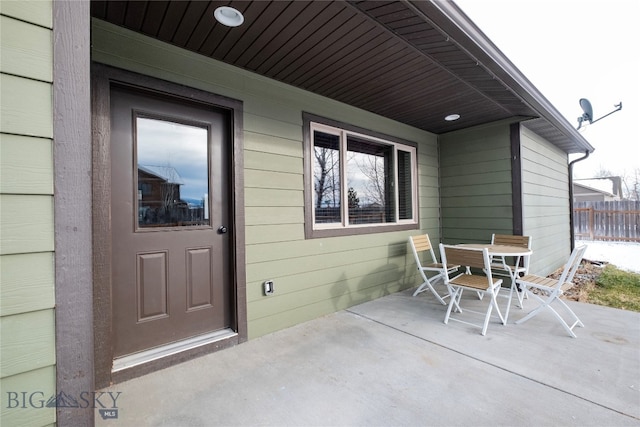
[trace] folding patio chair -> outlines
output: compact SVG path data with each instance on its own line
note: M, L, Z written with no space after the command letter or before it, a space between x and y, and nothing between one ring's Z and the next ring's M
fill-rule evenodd
M510 299L514 293L517 296L520 308L523 308L523 300L525 296L524 292L517 288L516 283L517 278L528 274L530 258L529 256L524 256L521 264L519 258L507 260L506 256L492 256L491 261L491 266L494 275L508 277L511 279L511 286ZM531 242L532 240L530 236L509 235L499 234L492 234L491 243L493 245L516 246L531 249Z
M528 273L529 265L529 257L523 257L522 265L513 265L507 261L507 257L501 256L493 256L491 260L492 262L492 268L495 270L504 270L511 278L511 272L514 272L518 274L524 274ZM498 245L524 247L531 250L531 237L529 236L508 235L496 234L492 234L491 245Z
M572 281L588 246L585 245L574 248L567 263L565 265L561 275L557 280L534 275L526 275L516 281L526 294L532 296L541 304L524 317L514 323L518 324L524 323L545 309L548 308L561 323L570 336L577 337L572 328L576 326L585 327L578 317L564 301L560 298L565 291L574 285ZM564 319L550 304L556 302L565 308L568 313L572 323L571 326ZM533 293L534 289L539 291L540 295Z
M460 267L457 265L452 265L445 269L442 264L438 262L434 253L428 234L421 234L423 235L410 236L409 240L417 266L418 271L424 281L413 294L414 297L428 288L442 305L446 305L444 300L449 294L441 296L434 288L433 286L438 279L442 279L446 276L456 271ZM435 272L436 274L430 277L427 276L427 272Z
M446 268L451 264L459 264L467 267L467 272L451 278L445 275L445 282L449 290L451 297L445 317L444 323L448 324L449 319L470 325L482 328L482 335L486 335L486 332L494 307L502 323L506 325L506 319L502 314L497 303L497 299L503 279L496 279L492 277L490 256L487 248L469 248L440 244L440 250L443 264ZM451 317L451 313L455 306L456 311L462 313L460 305L462 295L464 290L470 290L478 293L483 296L487 295L490 297L484 317L484 321L482 325L471 323L458 318ZM473 270L481 270L484 274L474 274ZM483 314L476 311L464 309L472 313Z

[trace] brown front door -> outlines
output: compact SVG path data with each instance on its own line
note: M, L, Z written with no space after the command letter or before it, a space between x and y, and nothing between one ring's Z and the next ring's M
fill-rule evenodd
M114 86L111 90L111 164L112 284L113 354L116 358L182 341L231 327L232 305L230 267L231 238L229 181L229 120L223 111L187 100Z

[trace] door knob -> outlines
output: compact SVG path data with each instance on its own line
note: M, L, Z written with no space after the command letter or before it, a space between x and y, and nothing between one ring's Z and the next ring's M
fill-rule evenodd
M227 227L223 226L220 226L217 230L218 234L223 234L227 233L228 230Z

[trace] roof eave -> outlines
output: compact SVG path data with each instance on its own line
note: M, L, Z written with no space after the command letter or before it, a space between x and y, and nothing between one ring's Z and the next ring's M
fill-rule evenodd
M453 39L456 44L499 80L542 118L566 137L572 144L574 149L566 152L592 152L596 149L582 136L518 69L487 37L468 17L456 4L451 1L430 0L426 2L414 2L407 0L417 9L426 14L432 22Z

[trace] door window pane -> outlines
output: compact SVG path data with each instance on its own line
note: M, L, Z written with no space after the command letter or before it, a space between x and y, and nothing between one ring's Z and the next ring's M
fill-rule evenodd
M163 120L148 118L136 117L137 188L138 218L137 223L140 228L160 227L195 226L209 225L208 128L201 127Z
M330 223L341 223L341 193L340 170L340 136L317 131L314 131L314 188L315 224Z

